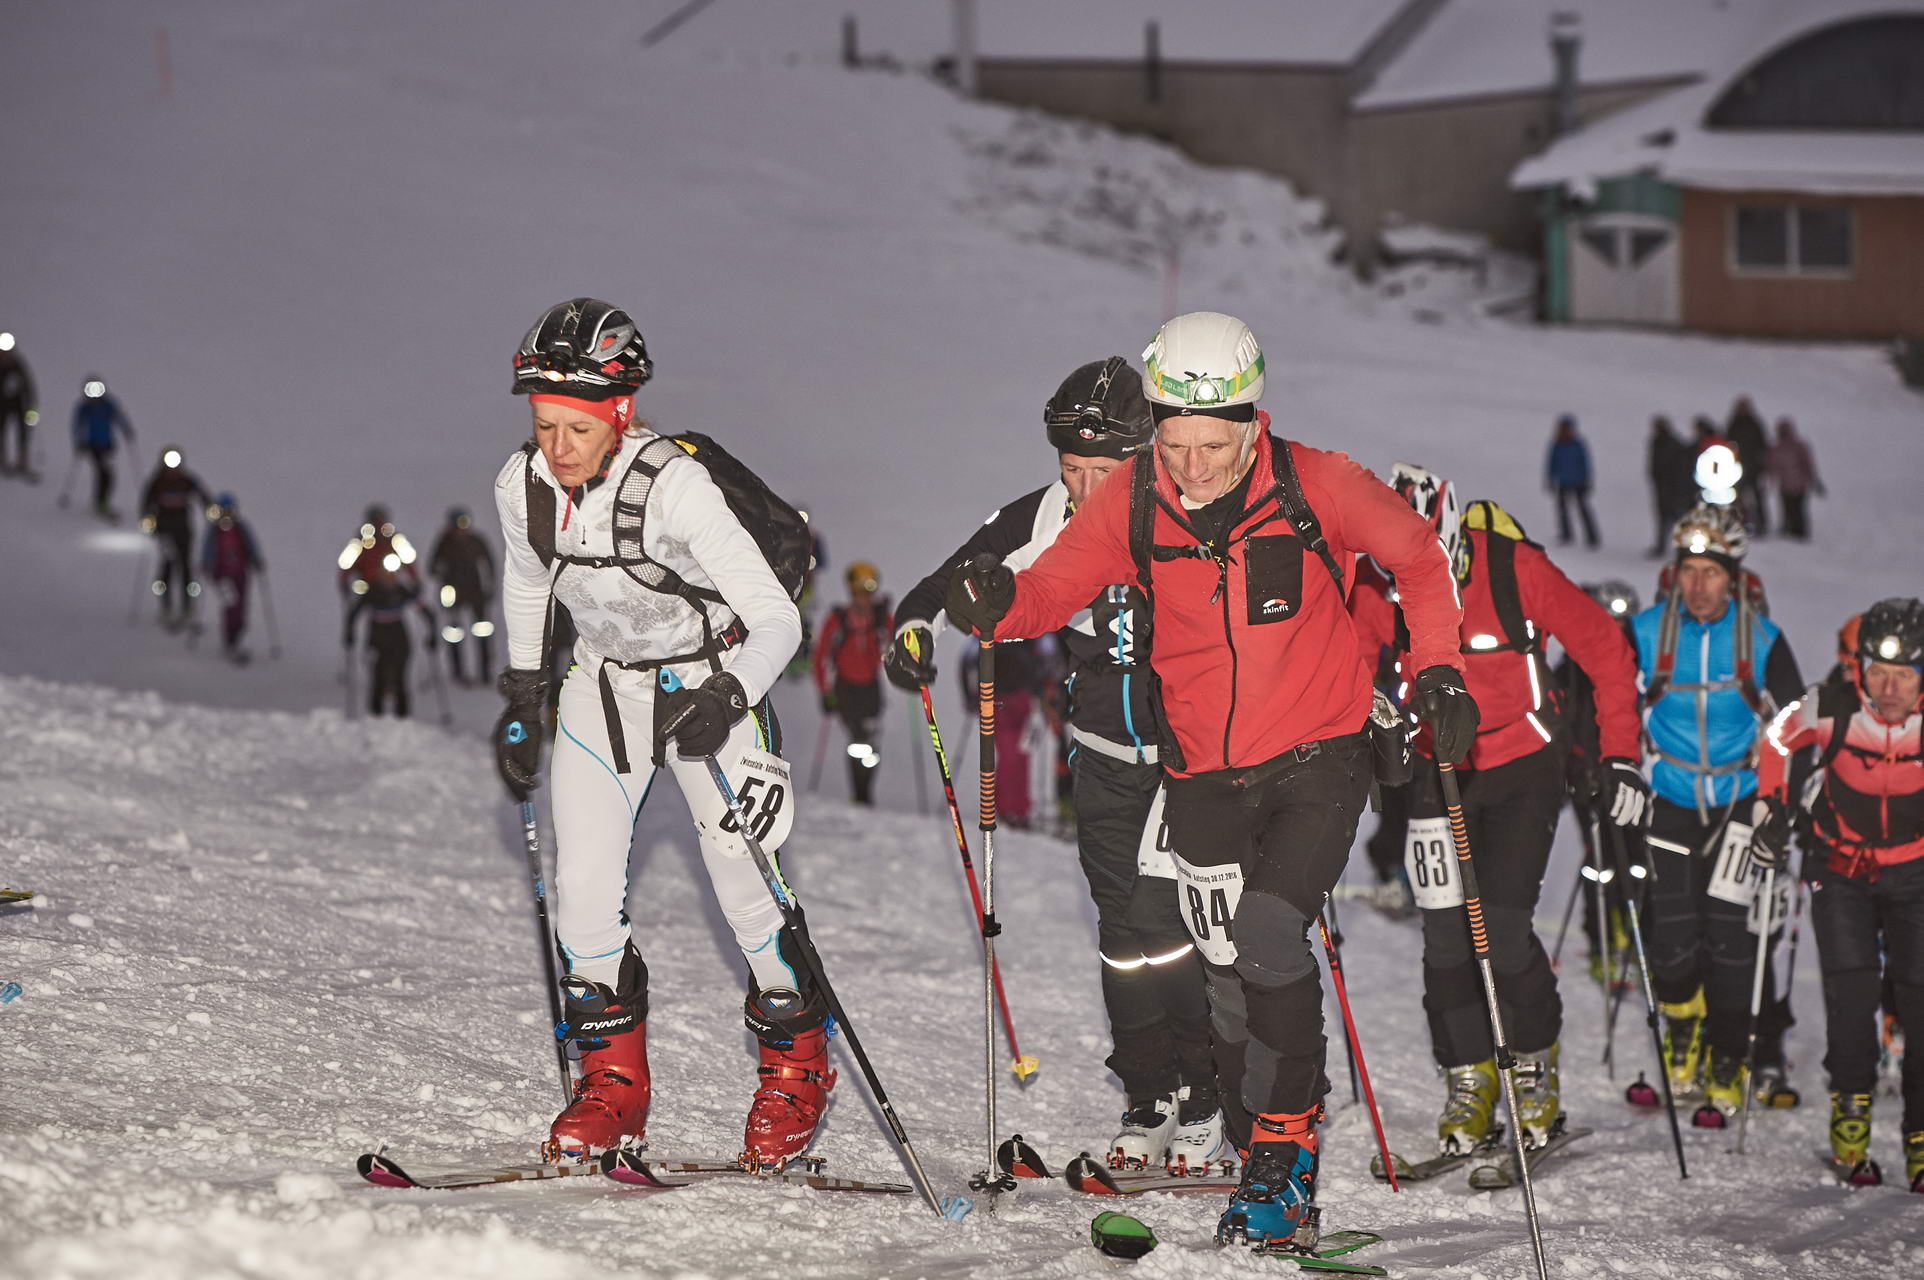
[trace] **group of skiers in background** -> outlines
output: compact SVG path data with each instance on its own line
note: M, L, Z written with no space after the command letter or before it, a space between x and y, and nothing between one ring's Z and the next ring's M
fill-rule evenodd
M339 562L343 612L343 648L352 651L359 636L368 654L366 709L372 714L409 715L408 666L416 641L403 620L413 613L424 624L421 642L443 650L455 684L484 683L493 667L492 607L498 570L494 554L464 508L453 508L431 551L427 567L437 587L438 614L419 598L423 589L414 551L379 505L371 507ZM187 466L182 446L167 444L139 495L139 523L156 547L152 578L142 580L156 601L162 628L197 638L202 629L197 610L211 588L220 616L222 654L238 666L253 658L245 640L257 598L264 608L271 633L274 625L260 544L231 491L211 492ZM101 376L88 373L72 415L73 460L57 502L64 508L82 460L92 469L92 512L110 523L121 519L114 502L119 450L136 441L135 427ZM12 332L0 332L0 473L36 483L42 476L33 463L33 430L41 418L34 379ZM272 655L278 656L279 638L272 634Z

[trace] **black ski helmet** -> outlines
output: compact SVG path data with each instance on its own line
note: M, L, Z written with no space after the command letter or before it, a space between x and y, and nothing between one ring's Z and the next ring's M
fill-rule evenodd
M514 356L514 394L550 393L598 402L631 393L649 380L653 371L641 333L628 314L599 299L580 297L549 307L528 332Z
M1153 423L1140 376L1120 355L1089 363L1070 373L1044 407L1043 419L1049 443L1057 452L1087 457L1127 458L1142 449L1153 437Z
M1917 599L1889 598L1876 603L1862 615L1855 652L1861 661L1899 664L1924 668L1924 604Z

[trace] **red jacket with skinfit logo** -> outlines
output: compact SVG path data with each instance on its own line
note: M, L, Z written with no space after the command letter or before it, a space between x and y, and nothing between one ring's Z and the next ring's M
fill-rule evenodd
M1796 751L1810 745L1828 753L1840 718L1848 717L1841 742L1823 770L1821 785L1810 807L1817 836L1833 850L1830 865L1842 875L1874 879L1880 869L1924 856L1924 713L1915 707L1901 724L1888 724L1861 700L1846 697L1839 707L1816 685L1777 715L1767 730L1758 768L1759 794L1783 800L1787 788L1787 762Z
M1534 628L1536 652L1518 652L1501 619L1492 590L1488 539L1505 535L1465 529L1470 546L1470 579L1460 585L1462 612L1460 637L1465 683L1481 714L1477 739L1465 766L1486 769L1519 759L1549 744L1556 725L1547 668L1541 652L1544 637L1555 637L1594 684L1601 756L1639 760L1640 722L1638 718L1635 657L1618 622L1558 569L1541 549L1522 540L1513 543L1518 595L1523 617ZM1352 591L1349 608L1365 641L1372 646L1394 644L1396 606L1379 591ZM1401 681L1414 680L1410 655L1399 655ZM1417 739L1418 747L1431 755L1426 726Z
M1153 614L1152 667L1160 679L1165 714L1189 774L1259 764L1302 744L1361 731L1369 711L1375 652L1359 642L1339 588L1318 557L1297 538L1275 500L1267 414L1260 414L1249 492L1259 499L1231 526L1226 563L1220 567L1207 553L1152 560ZM1346 455L1290 444L1302 490L1339 567L1353 577L1353 555L1366 552L1398 577L1419 665L1462 666L1456 650L1460 610L1449 564L1435 533L1397 495ZM1132 486L1125 475L1099 487L1031 567L1017 574L1014 604L996 630L1002 638L1031 638L1062 626L1107 584L1137 580L1128 532ZM1202 548L1158 504L1151 539L1156 545ZM1179 492L1158 452L1153 460L1156 488L1170 507L1182 510Z

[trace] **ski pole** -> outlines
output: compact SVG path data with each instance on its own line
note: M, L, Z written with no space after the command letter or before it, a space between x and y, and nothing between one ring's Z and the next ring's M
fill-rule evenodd
M277 661L282 654L276 617L272 602L271 589L264 569L259 572L263 613L270 641L269 658Z
M984 866L981 930L984 950L984 1025L987 1143L987 1163L969 1182L978 1191L1001 1192L1015 1189L1014 1177L1000 1169L997 1162L995 1028L998 990L995 939L1001 929L994 916L993 845L997 821L996 769L996 722L993 627L981 645L978 673L979 723L979 818Z
M1646 1010L1646 1021L1652 1035L1665 1106L1681 1179L1689 1178L1676 1105L1670 1082L1669 1064L1664 1049L1664 1037L1648 964L1636 894L1629 883L1628 835L1611 823L1611 833L1614 837L1613 855L1618 878L1624 883L1624 897Z
M920 692L925 720L936 758L960 858L978 920L986 920L981 893L967 845L950 767L939 731L928 686L922 686ZM1005 1034L1009 1044L1014 1075L1024 1081L1040 1068L1036 1058L1023 1056L1019 1049L999 970L991 960L991 973ZM919 657L919 647L912 632L904 636L904 642L912 656Z
M565 1104L572 1104L574 1091L563 1032L564 1018L559 995L559 979L555 963L555 944L549 919L545 889L545 878L535 804L530 800L520 803L520 814L523 826L525 847L547 980L546 987L551 1016L551 1028Z
M1492 1030L1495 1061L1499 1069L1506 1107L1511 1119L1512 1136L1539 1280L1548 1280L1547 1263L1526 1148L1516 1100L1515 1079L1516 1060L1507 1040L1495 981L1489 938L1471 856L1461 798L1453 764L1437 759L1442 790L1455 848L1471 938L1487 1001Z
M1329 923L1324 929L1324 944L1330 958L1332 974L1341 999L1342 985L1338 958L1343 939L1335 903L1335 898L1332 894L1325 897L1325 910ZM1345 1044L1349 1078L1352 1086L1352 1102L1356 1103L1362 1100L1359 1084L1358 1061L1354 1039L1346 1037ZM1347 1026L1348 1014L1346 1007L1344 1011ZM1333 935L1334 949L1330 944ZM1386 1152L1385 1159L1387 1165L1388 1157Z
M818 730L813 760L811 766L808 790L811 794L818 793L826 749L831 727L830 713L823 712L819 721Z
M783 917L784 927L858 1064L878 1108L904 1154L915 1183L932 1210L943 1217L942 1207L882 1084L828 978L808 930L801 904L792 896L780 874L751 828L751 823L715 756L704 758L709 774L730 812L739 833Z
M912 765L915 780L919 814L925 816L929 813L926 768L919 753L911 751ZM912 724L911 732L913 737L914 710L910 706L909 713Z
M424 610L423 614L427 629L427 663L430 683L436 693L441 712L441 722L444 727L452 725L453 717L445 680L440 669L441 665L434 652L437 642L436 622L432 614Z
M1379 1111L1369 1079L1366 1063L1348 999L1340 958L1340 946L1332 940L1332 931L1325 914L1319 914L1318 924L1345 1026L1346 1040L1350 1049L1353 1074L1360 1075L1363 1095L1367 1103L1387 1176L1393 1192L1400 1191L1393 1160L1389 1150Z
M1744 1154L1752 1098L1759 1024L1761 1015L1763 991L1770 948L1769 943L1775 920L1775 888L1776 866L1766 866L1761 887L1761 925L1757 940L1746 1054L1742 1073L1743 1095L1736 1151L1740 1155Z
M1560 973L1560 957L1585 877L1580 869L1572 884L1561 919L1555 944L1550 953L1550 963L1553 973ZM1585 857L1584 867L1589 865L1592 852L1586 827L1584 829Z

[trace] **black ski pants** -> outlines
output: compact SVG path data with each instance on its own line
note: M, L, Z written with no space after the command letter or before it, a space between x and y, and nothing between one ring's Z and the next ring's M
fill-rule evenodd
M1686 1003L1701 985L1706 1007L1704 1041L1715 1054L1741 1058L1748 1048L1751 995L1759 938L1748 930L1748 908L1709 896L1708 890L1729 816L1724 808L1713 809L1705 822L1696 810L1658 798L1653 801L1648 850L1651 873L1643 922L1654 995L1662 1003ZM1782 1061L1782 1038L1791 1021L1787 998L1775 999L1774 961L1767 959L1764 1002L1758 1025L1758 1060L1766 1064ZM1748 796L1737 801L1737 809L1748 809Z
M115 473L113 465L113 450L107 447L88 446L86 451L94 467L94 508L97 514L107 514L115 482Z
M1812 925L1820 955L1827 1020L1826 1069L1832 1091L1870 1094L1876 1087L1879 1054L1878 1011L1881 989L1888 984L1893 1012L1912 1040L1924 1046L1924 857L1884 868L1876 880L1846 878L1822 864L1809 878ZM1906 1053L1903 1064L1904 1132L1924 1130L1924 1048Z
M381 715L385 705L391 703L396 718L407 718L410 714L410 695L408 683L408 669L412 648L404 622L370 622L368 641L370 655L369 712L375 716Z
M157 518L154 537L160 554L156 582L160 587L161 605L163 617L179 612L183 617L192 615L195 593L192 571L192 532L186 513L175 516L164 515Z
M444 644L450 673L457 683L465 682L463 652L477 650L476 682L487 682L492 671L492 637L488 635L477 636L474 631L475 625L489 621L491 602L487 595L457 593L454 603L446 608L443 615L447 625L462 630L462 639Z
M1599 541L1597 526L1591 506L1589 487L1559 486L1556 490L1558 517L1559 543L1569 544L1573 538L1570 511L1571 506L1575 506L1582 523L1586 545L1595 549Z
M1184 917L1204 956L1224 1102L1238 1097L1250 1113L1299 1114L1312 1109L1328 1090L1320 973L1309 933L1348 858L1372 776L1372 752L1364 732L1302 746L1255 767L1169 778L1165 809L1172 845L1185 864ZM1248 1119L1225 1105L1232 1139L1247 1145Z
M852 800L858 805L873 806L873 792L879 764L879 736L883 701L880 682L856 683L838 678L834 688L836 714L842 721L848 736L848 765Z
M1467 835L1486 924L1493 973L1508 1043L1523 1054L1544 1051L1560 1037L1562 1008L1554 971L1533 926L1533 917L1564 797L1564 749L1551 743L1520 759L1490 768L1457 771ZM1464 905L1422 910L1424 1000L1436 1062L1446 1067L1481 1062L1494 1056L1494 1037ZM1420 758L1410 818L1435 824L1445 818L1439 771L1433 761ZM1426 839L1425 857L1454 872L1455 844L1446 830L1433 824Z
M1114 1049L1106 1061L1131 1101L1173 1093L1181 1086L1217 1087L1202 961L1185 925L1176 879L1140 874L1138 867L1145 831L1163 774L1160 766L1116 759L1078 744L1070 758L1079 857L1097 912L1102 992ZM1151 837L1167 852L1167 822Z
M17 433L18 445L16 468L23 474L31 472L31 442L33 428L27 424L25 408L18 402L0 399L0 470L7 466L7 444L9 435Z

